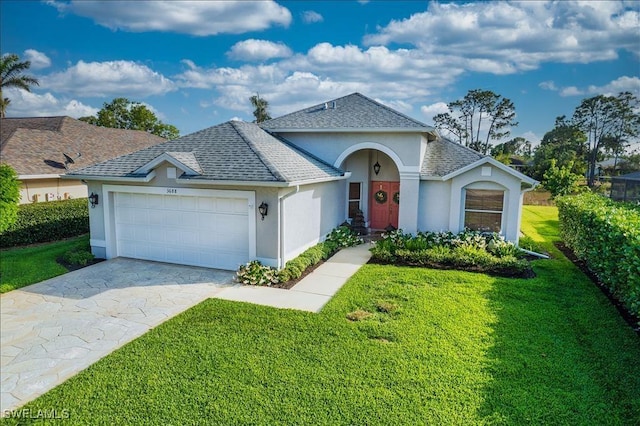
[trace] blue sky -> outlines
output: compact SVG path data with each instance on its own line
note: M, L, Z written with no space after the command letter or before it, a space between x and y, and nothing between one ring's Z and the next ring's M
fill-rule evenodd
M478 2L374 1L224 1L143 1L9 1L0 1L0 52L17 54L32 61L31 73L41 81L31 93L8 89L2 94L11 99L7 117L66 115L77 117L95 114L104 104L119 96L147 104L163 121L176 125L183 135L235 118L253 120L249 97L257 92L269 101L271 116L277 116L357 91L431 125L433 115L446 110L446 104L462 97L471 89L489 89L514 101L519 123L510 136L523 136L535 143L552 127L556 116L571 115L582 99L600 94L616 94L627 89L640 97L640 1L570 2Z

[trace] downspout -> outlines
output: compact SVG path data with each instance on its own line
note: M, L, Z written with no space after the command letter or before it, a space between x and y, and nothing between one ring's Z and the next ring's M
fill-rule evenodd
M279 238L278 268L279 269L283 268L285 263L284 261L285 247L284 208L284 203L285 199L299 192L300 185L296 185L294 189L290 191L283 195L279 195L278 199L279 203L279 226L280 230L278 234Z

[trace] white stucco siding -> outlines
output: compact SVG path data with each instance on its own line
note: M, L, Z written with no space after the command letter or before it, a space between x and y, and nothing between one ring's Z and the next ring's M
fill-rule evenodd
M300 133L283 133L282 136L303 149L312 153L330 164L335 164L340 155L352 147L362 144L379 144L387 147L397 155L404 166L415 168L421 165L421 145L422 135L415 133L411 134L395 133L326 133L322 134Z
M418 212L418 230L436 232L446 231L449 229L450 209L451 185L451 181L420 181L420 190Z
M454 232L460 232L464 227L464 205L465 189L497 189L505 191L501 232L508 241L518 242L522 199L521 182L518 178L492 165L483 164L451 179L451 187L449 229Z
M282 241L283 263L294 258L308 248L323 240L330 231L344 221L346 217L342 200L346 200L346 181L334 181L330 182L300 186L299 191L288 196L282 200L281 223L283 230Z
M114 227L105 226L105 218L113 218L115 214L113 192L103 191L103 185L137 186L145 187L206 189L213 190L232 191L236 190L253 192L255 196L255 205L254 209L255 221L255 232L256 258L273 266L277 266L279 253L278 236L279 229L278 212L278 188L266 187L233 186L217 185L198 185L168 177L168 169L172 167L165 164L159 166L155 171L155 177L149 182L127 182L123 183L92 181L88 181L88 189L89 193L93 192L99 195L99 205L89 210L91 248L93 254L100 258L107 258L106 247L108 241L112 241L116 238ZM269 205L268 215L262 220L257 208L263 201ZM105 208L110 210L105 217ZM107 228L111 231L107 239ZM179 169L176 176L180 175Z

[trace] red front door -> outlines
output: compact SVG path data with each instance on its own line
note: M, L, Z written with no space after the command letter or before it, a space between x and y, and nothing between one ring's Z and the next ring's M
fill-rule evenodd
M370 227L373 229L383 229L391 225L396 228L398 227L399 199L399 182L391 182L371 181L370 206Z

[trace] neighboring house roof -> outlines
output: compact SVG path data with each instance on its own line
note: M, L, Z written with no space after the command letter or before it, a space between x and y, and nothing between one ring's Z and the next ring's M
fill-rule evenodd
M619 176L612 177L612 180L636 180L640 181L640 171L636 171L638 172L634 172Z
M143 150L79 170L69 172L68 176L123 178L142 178L164 159L177 166L181 163L194 173L185 173L181 179L213 181L287 183L337 178L345 175L342 171L281 139L273 136L253 123L237 121L230 121Z
M485 157L485 156L469 148L442 137L440 137L436 140L428 143L422 164L420 173L422 178L442 177L471 164L472 164Z
M261 123L261 127L273 132L296 131L313 131L317 130L332 131L380 131L384 130L403 131L435 132L434 128L409 117L359 93L355 93L276 118Z
M9 118L2 118L0 122L0 160L12 166L20 177L36 176L43 177L47 175L57 176L66 172L64 152L75 161L67 166L73 170L129 153L166 141L164 138L141 131L108 128L95 126L66 116L57 117Z

